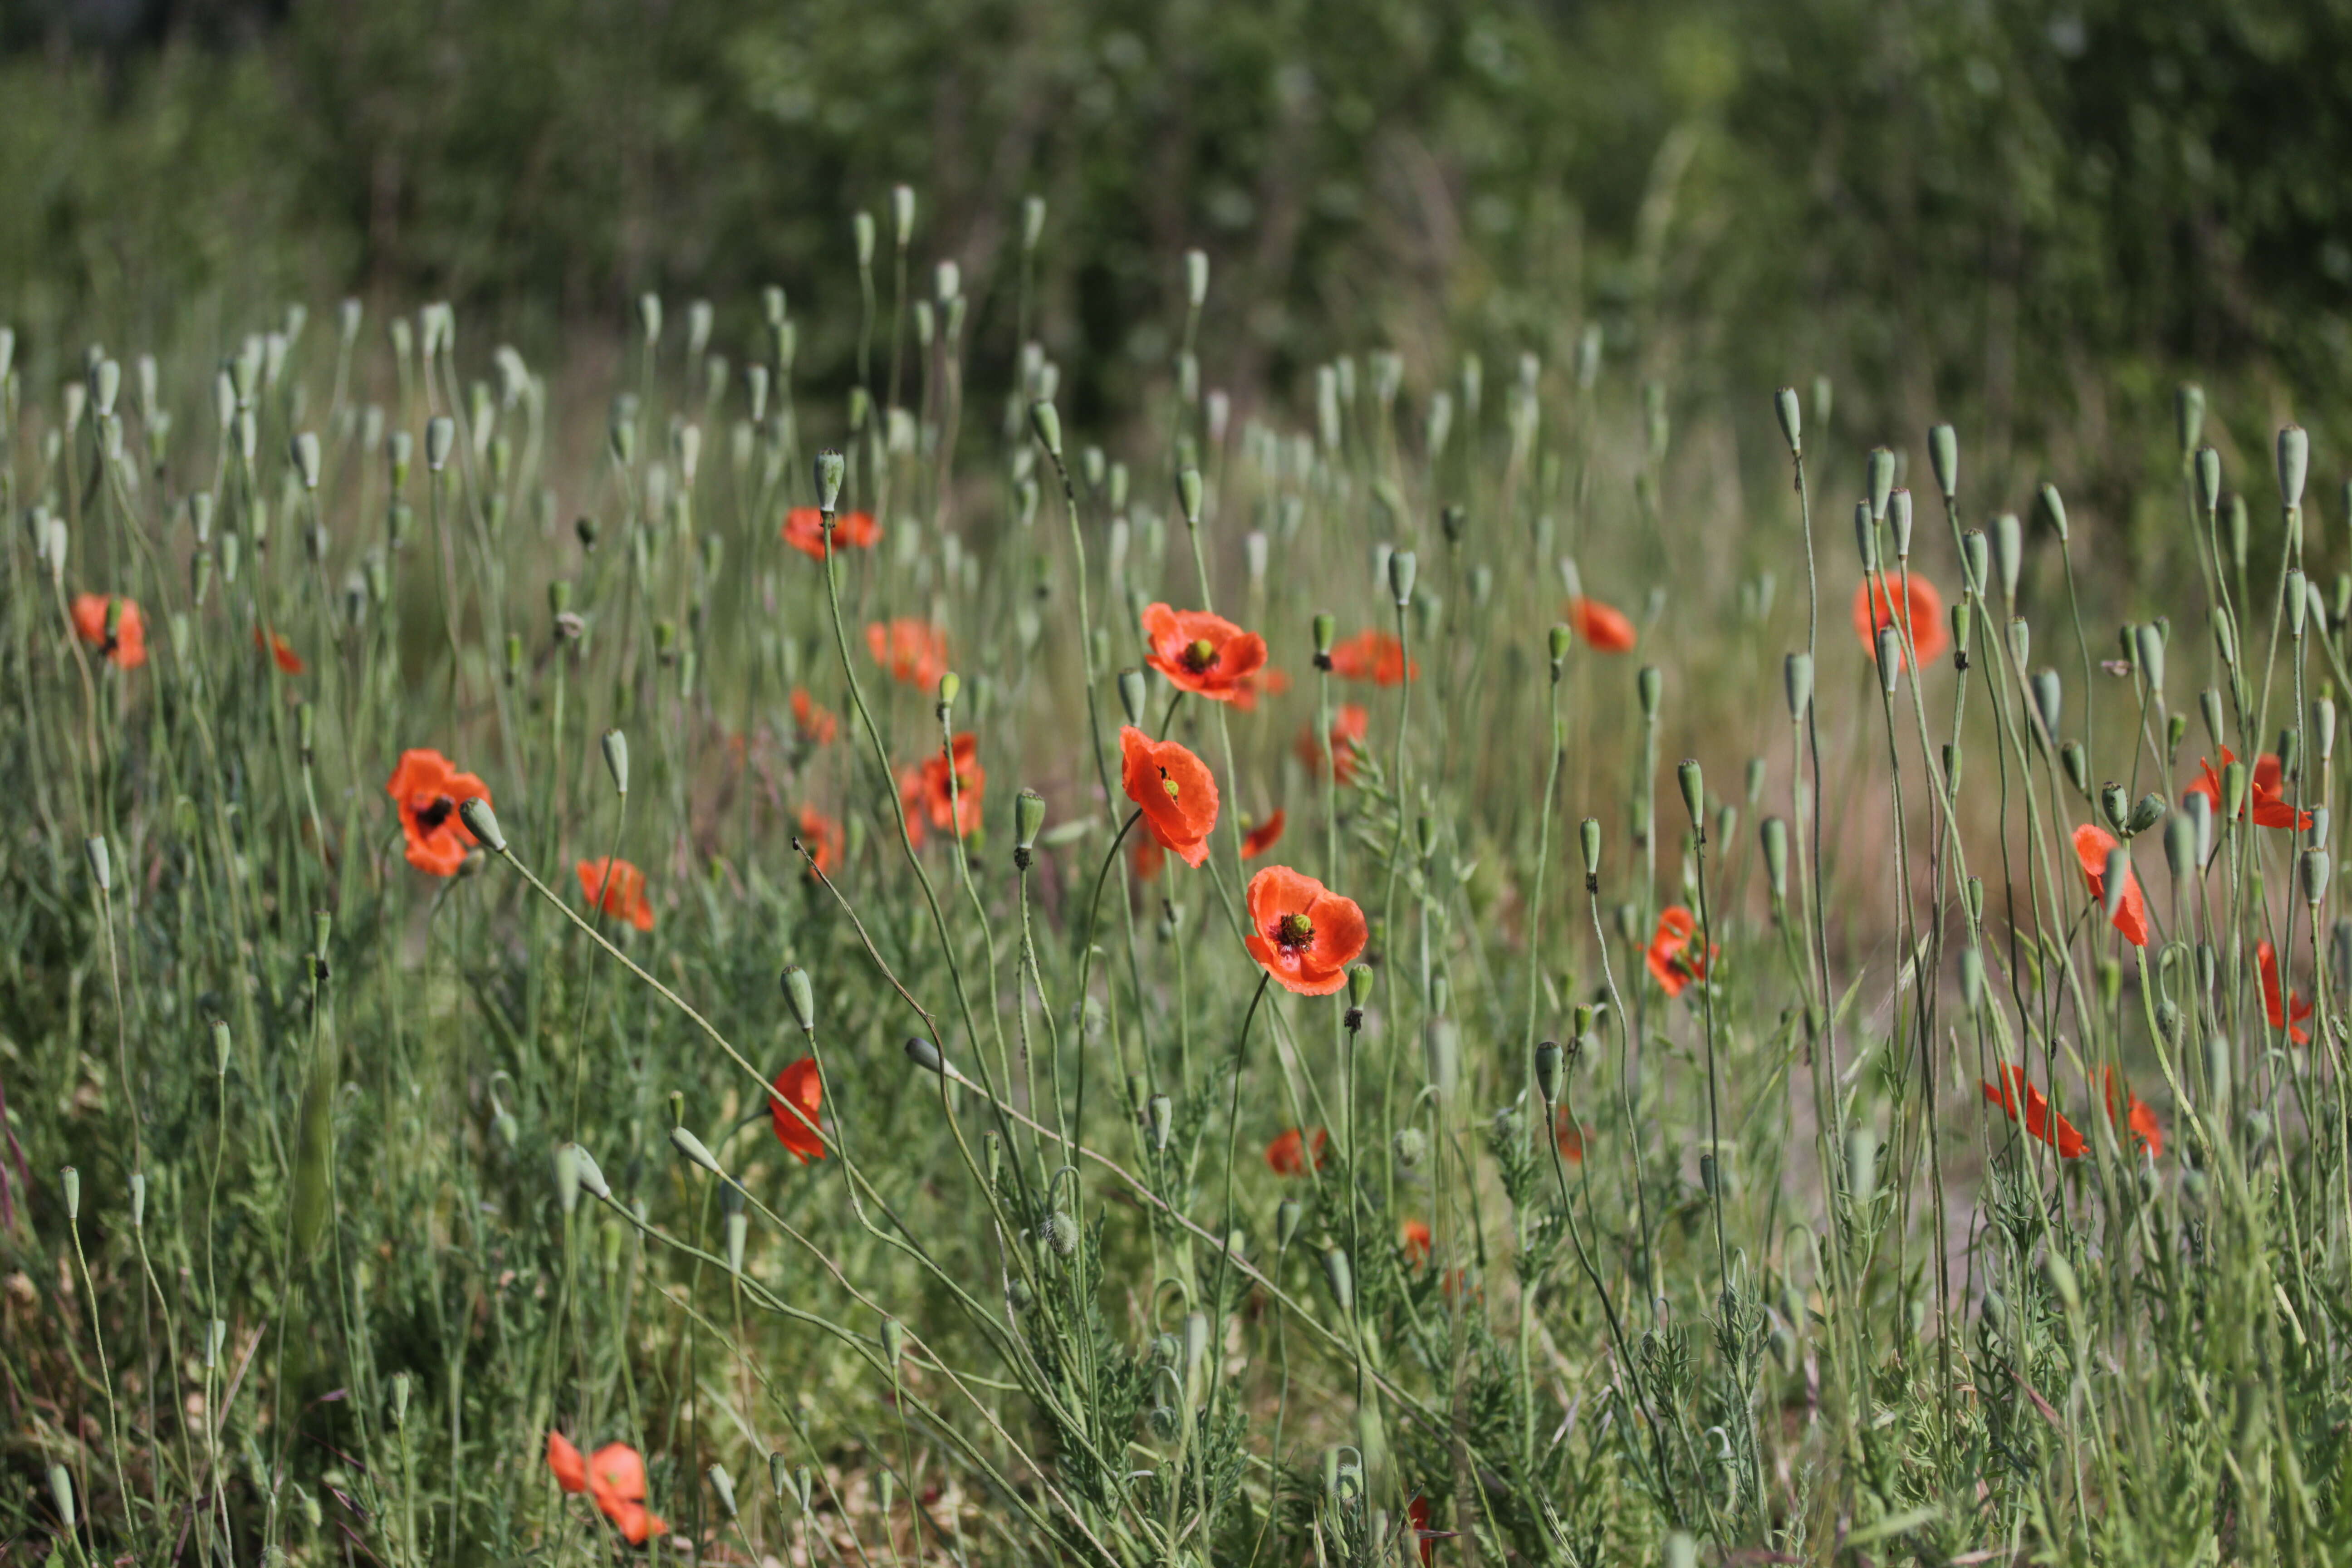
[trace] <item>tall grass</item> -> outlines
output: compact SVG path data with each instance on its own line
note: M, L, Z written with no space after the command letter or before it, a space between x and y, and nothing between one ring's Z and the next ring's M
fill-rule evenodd
M2275 473L2225 474L2183 392L2177 524L2201 572L2121 636L2090 619L2106 539L2044 486L2033 532L1966 482L1964 431L1918 431L1927 473L1833 425L1827 387L1741 398L1736 426L1785 449L1791 485L1698 558L1658 548L1690 489L1664 387L1628 387L1596 333L1573 365L1412 364L1384 350L1323 368L1310 408L1235 412L1197 326L1213 280L1192 256L1162 415L1106 447L1056 407L1059 367L1024 342L1015 385L967 387L963 280L923 267L912 195L856 226L858 384L820 405L793 375L799 322L782 294L672 312L649 295L619 386L556 385L436 305L392 321L297 310L210 363L116 359L5 384L5 999L0 1235L13 1536L68 1561L485 1563L614 1555L827 1563L2352 1562L2346 1336L2352 1165L2329 818L2348 586L2322 594L2305 560L2308 440L2283 431ZM1269 667L1218 691L1209 621L1153 649L1154 605L1212 613L1267 642ZM1334 901L1258 902L1276 865L1320 880Z

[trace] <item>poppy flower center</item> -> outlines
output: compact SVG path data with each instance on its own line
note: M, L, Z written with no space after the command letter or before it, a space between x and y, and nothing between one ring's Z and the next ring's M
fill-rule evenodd
M1161 785L1171 801L1181 800L1181 787L1178 782L1168 774L1167 770L1163 768L1160 770Z
M418 825L423 831L429 833L437 831L456 810L456 802L446 795L437 796L430 805L416 813Z
M1215 664L1219 656L1217 645L1206 638L1199 638L1187 645L1181 655L1181 661L1187 668L1196 673L1203 672Z
M1313 922L1309 917L1300 912L1294 912L1284 916L1276 923L1275 935L1276 942L1286 948L1303 947L1312 942L1315 930Z

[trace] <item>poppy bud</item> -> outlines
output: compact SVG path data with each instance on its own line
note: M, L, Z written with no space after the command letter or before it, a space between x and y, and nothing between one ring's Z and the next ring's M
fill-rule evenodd
M1655 666L1645 666L1637 673L1637 696L1645 724L1654 725L1657 719L1662 692L1663 679L1661 671Z
M2224 812L2227 818L2235 819L2242 812L2248 781L2248 769L2242 762L2233 761L2225 764L2221 770L2221 781Z
M2134 655L2141 673L2151 690L2160 691L2164 684L2166 640L2161 628L2153 623L2135 628Z
M1911 549L1913 518L1911 494L1907 488L1901 488L1891 493L1889 500L1889 524L1896 559L1900 562L1907 561Z
M2087 799L2090 795L2087 755L2080 741L2070 739L2061 743L2059 750L2063 771L2074 789Z
M2300 426L2290 424L2282 428L2277 438L2277 469L2284 507L2290 510L2299 508L2305 489L2309 461L2309 441L2307 434Z
M1958 450L1955 427L1947 422L1932 426L1928 433L1931 467L1948 508L1957 497Z
M2119 834L2126 832L2129 816L2128 798L2122 784L2108 780L2098 787L2097 798L2101 812L2112 830Z
M1425 1156L1428 1146L1427 1135L1417 1126L1409 1126L1399 1130L1392 1141L1392 1151L1398 1165L1409 1170L1416 1168Z
M225 1077L231 1054L231 1036L226 1021L216 1019L211 1023L211 1034L215 1050L216 1077Z
M738 1506L731 1477L722 1465L714 1463L706 1470L707 1477L727 1517L731 1521L738 1516Z
M1304 1205L1298 1199L1285 1199L1278 1206L1276 1218L1277 1245L1278 1250L1286 1250L1297 1236L1304 1216Z
M2298 863L2300 883L2306 901L2315 906L2323 900L2326 893L2329 873L2329 858L2326 849L2309 848L2303 851Z
M1417 573L1417 559L1414 551L1399 551L1389 557L1387 574L1389 583L1395 604L1402 608L1412 603Z
M2205 394L2201 386L2194 383L2184 383L2178 389L2176 395L2176 425L2181 452L2185 461L2198 448L2206 406Z
M2226 528L2231 563L2238 572L2242 573L2246 570L2249 530L2249 515L2246 501L2242 494L2233 493L2227 497L2227 518Z
M1032 403L1030 412L1032 427L1037 438L1050 456L1058 461L1063 454L1063 435L1058 413L1051 400L1040 399Z
M2220 456L2213 447L2206 446L2197 449L2192 462L2198 504L2210 518L2218 509L2221 496L2221 468Z
M916 196L911 186L903 184L893 186L889 196L895 245L904 249L909 243L916 213Z
M1538 1089L1547 1107L1557 1102L1561 1075L1562 1053L1557 1042L1547 1040L1538 1046L1534 1058Z
M1776 414L1792 458L1801 458L1801 409L1798 395L1793 387L1784 386L1776 391L1774 400Z
M1147 1117L1155 1152L1165 1152L1172 1136L1173 1113L1172 1100L1165 1094L1153 1095L1147 1104Z
M1342 1313L1351 1313L1353 1309L1352 1273L1348 1255L1337 1247L1326 1251L1323 1260L1327 1280L1337 1306Z
M1022 205L1021 248L1024 255L1034 253L1041 238L1047 213L1045 198L1033 195L1024 197Z
M69 1222L78 1221L80 1195L80 1181L78 1169L70 1164L60 1168L60 1177L68 1215Z
M1147 714L1148 691L1144 671L1139 667L1121 669L1117 678L1117 689L1129 723L1139 728L1144 727Z
M649 345L655 343L660 337L664 321L663 303L658 295L649 290L641 294L637 301L637 312L644 341Z
M58 1463L48 1466L47 1476L51 1496L64 1533L70 1537L77 1528L75 1495L70 1472L65 1464Z
M110 854L106 839L101 836L92 836L85 840L86 858L95 882L101 892L110 892L111 883Z
M2078 1312L2081 1307L2080 1289L2075 1273L2069 1260L2059 1251L2053 1248L2044 1255L2044 1270L2053 1289L2070 1313Z
M2331 762L2336 724L2336 708L2331 698L2321 697L2310 705L2309 729L2313 737L2313 745L2319 762L2324 768Z
M1983 530L1970 529L1964 533L1961 540L1965 578L1969 591L1980 598L1987 594L1990 585L1990 545Z
M2200 863L2198 853L2199 825L2191 815L2185 811L2165 824L2164 844L2168 871L2177 879L2185 879L2196 870ZM2201 793L2192 798L2203 799Z
M1448 504L1441 509L1440 522L1441 532L1449 544L1459 545L1466 531L1466 510L1459 504Z
M1948 617L1956 668L1966 669L1973 626L1973 603L1971 598L1965 596L1949 607Z
M1811 653L1792 652L1784 659L1784 693L1792 722L1802 720L1812 700L1814 668Z
M1874 1194L1878 1142L1874 1129L1858 1125L1848 1132L1845 1146L1848 1193L1856 1205L1868 1204Z
M1069 1215L1056 1212L1047 1215L1039 1228L1039 1239L1058 1256L1066 1258L1076 1256L1081 1239L1077 1224Z
M1896 466L1895 454L1890 448L1881 446L1871 450L1866 457L1867 490L1869 513L1874 520L1884 520L1894 482Z
M427 424L425 442L426 460L429 470L436 473L443 471L453 450L456 434L454 421L446 416L434 417Z
M902 1323L894 1317L886 1317L881 1321L879 1337L885 1361L895 1372L903 1359L905 1331Z
M2142 796L2133 807L2127 822L2127 831L2132 837L2146 832L2165 817L2168 810L2168 802L2161 793L2151 791Z
M845 475L845 461L840 451L830 449L820 450L814 460L814 476L820 510L828 513L835 512Z
M1772 902L1776 908L1784 905L1787 899L1790 838L1787 820L1777 816L1764 818L1759 826L1759 834Z
M1982 954L1977 947L1970 945L1961 949L1959 959L1959 973L1964 1011L1972 1017L1981 1007L1986 973Z
M961 678L954 670L943 672L937 688L937 712L943 721L947 719L961 690Z
M459 817L470 833L494 852L503 853L507 847L502 832L488 799L477 796L467 799L459 806Z
M2174 712L2167 715L2166 723L2166 752L2168 755L2177 752L2186 737L2189 722L2183 713Z
M1879 628L1876 637L1876 661L1883 689L1891 695L1897 688L1904 665L1900 637L1892 625Z
M2200 695L2200 712L2211 743L2218 748L2224 744L2224 721L2221 692L2216 688L2207 687Z
M905 1054L909 1061L922 1070L943 1075L945 1071L944 1060L938 1047L933 1042L919 1037L908 1037L904 1044Z
M1197 529L1201 521L1203 495L1202 478L1197 467L1188 465L1178 472L1176 483L1180 507L1189 527Z
M1995 518L1992 541L1994 563L2005 602L2013 605L2022 563L2022 539L2021 523L2014 512L2002 512Z
M1704 788L1701 766L1696 760L1685 758L1677 765L1677 779L1694 829L1704 833Z
M1601 844L1601 829L1597 818L1589 816L1580 822L1580 841L1589 889L1596 878L1600 865Z
M1857 501L1853 512L1854 533L1861 567L1866 577L1878 570L1879 561L1877 548L1877 521L1868 501Z
M2030 680L2031 691L2044 731L2054 737L2058 730L2063 706L2063 689L2060 678L2054 668L2045 667L2032 674Z
M575 1142L565 1146L571 1151L572 1166L578 1186L596 1197L608 1200L612 1197L609 1185L598 1164L589 1152Z
M2128 848L2120 844L2108 851L2105 864L2102 884L2102 908L2111 921L2122 907L2130 877L2130 858Z
M2037 494L2041 506L2062 543L2067 542L2070 536L2066 510L2061 494L2054 483L2044 481L2040 485Z
M669 1138L674 1147L683 1157L714 1174L724 1173L711 1152L696 1135L684 1127L674 1125L669 1131Z

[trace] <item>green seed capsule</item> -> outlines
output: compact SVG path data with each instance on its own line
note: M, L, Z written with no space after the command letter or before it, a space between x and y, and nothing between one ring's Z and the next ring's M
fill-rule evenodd
M2328 886L2330 865L2329 856L2324 849L2309 848L2303 851L2298 863L2300 884L2306 901L2315 907L2325 899Z
M2133 806L2126 825L2128 835L2136 836L2146 832L2165 817L2168 808L2166 797L2159 792L2150 792L2142 796Z

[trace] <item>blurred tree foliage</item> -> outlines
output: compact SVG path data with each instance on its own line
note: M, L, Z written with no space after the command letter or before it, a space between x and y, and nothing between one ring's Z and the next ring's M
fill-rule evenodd
M443 294L499 316L502 328L621 321L636 289L720 300L723 335L749 338L756 287L783 282L803 323L803 371L840 377L856 317L847 213L905 180L921 195L915 276L953 256L975 295L974 350L997 361L1013 352L1012 252L1022 195L1048 198L1043 335L1074 367L1081 412L1121 412L1165 369L1187 245L1217 264L1202 359L1212 384L1282 388L1324 354L1384 339L1427 381L1442 331L1564 363L1587 320L1644 370L1698 365L1747 384L1818 367L1888 392L1888 418L1923 421L1937 400L1966 396L2000 443L2013 407L2161 395L2180 364L2258 366L2295 385L2342 356L2352 279L2352 192L2336 174L2352 151L2352 0L803 0L784 5L730 0L19 0L0 9L0 88L11 108L0 159L0 310L36 327L69 308L154 333L197 294L257 312L291 289Z

